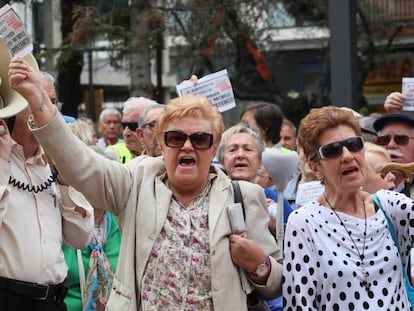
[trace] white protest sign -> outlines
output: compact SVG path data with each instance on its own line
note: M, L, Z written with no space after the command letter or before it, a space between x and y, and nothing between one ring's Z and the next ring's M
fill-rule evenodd
M319 182L321 181L313 181L304 183L298 185L297 193L295 202L298 207L303 205L315 199L322 194L324 190L324 186Z
M414 78L409 78L406 77L402 78L402 92L404 99L403 111L414 111Z
M220 112L228 110L236 106L235 100L232 87L228 75L227 70L224 69L218 72L207 75L199 79L197 85L190 81L185 81L180 84L176 86L178 96L182 97L183 96L189 94L201 95L207 97L211 101L213 105L217 107Z
M16 56L22 58L28 54L32 52L33 48L32 42L30 37L26 31L23 23L11 6L7 4L0 8L0 34L3 38L7 47L11 53L12 57Z

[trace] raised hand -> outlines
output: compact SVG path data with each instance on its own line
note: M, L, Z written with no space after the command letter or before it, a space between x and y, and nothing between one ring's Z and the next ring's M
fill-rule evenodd
M393 92L388 95L384 103L384 108L387 112L388 113L397 113L402 111L403 110L404 100L402 93L398 92Z

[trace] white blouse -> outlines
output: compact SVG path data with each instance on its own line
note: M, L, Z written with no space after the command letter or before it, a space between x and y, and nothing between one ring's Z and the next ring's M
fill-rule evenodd
M308 310L410 310L410 305L407 298L402 273L401 259L388 228L387 221L382 210L378 210L376 214L367 219L367 228L364 255L364 266L369 274L367 280L371 287L367 290L363 283L364 279L362 270L360 257L351 239L346 230L332 210L321 205L316 201L312 201L291 214L286 227L283 270L284 278L283 288L284 310L298 310L302 308ZM408 260L407 256L410 248L409 235L413 233L414 229L407 220L413 218L413 201L404 195L396 192L383 190L377 193L382 206L391 219L397 232L404 261ZM365 228L365 220L336 211L350 232L360 254L362 254Z

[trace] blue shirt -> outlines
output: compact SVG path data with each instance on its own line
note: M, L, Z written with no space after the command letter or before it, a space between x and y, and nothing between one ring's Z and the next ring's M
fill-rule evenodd
M286 224L289 216L292 211L292 208L289 203L287 199L284 198L283 202L284 212L284 223ZM264 188L266 198L272 199L273 201L278 202L278 195L276 192L269 188Z

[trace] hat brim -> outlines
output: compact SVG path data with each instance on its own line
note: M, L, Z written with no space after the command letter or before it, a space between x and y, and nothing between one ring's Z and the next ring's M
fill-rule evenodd
M373 123L373 126L376 131L378 131L382 130L385 125L386 124L390 122L399 122L407 124L413 127L414 127L414 118L411 116L406 114L398 113L393 113L391 114L387 114L380 117Z
M0 71L0 119L6 119L14 116L24 110L28 106L28 102L16 91L11 88L8 76L8 67L11 61L11 55L2 36L0 36L0 58L1 62ZM23 57L28 64L36 71L38 72L39 68L36 60L32 54L28 54Z

